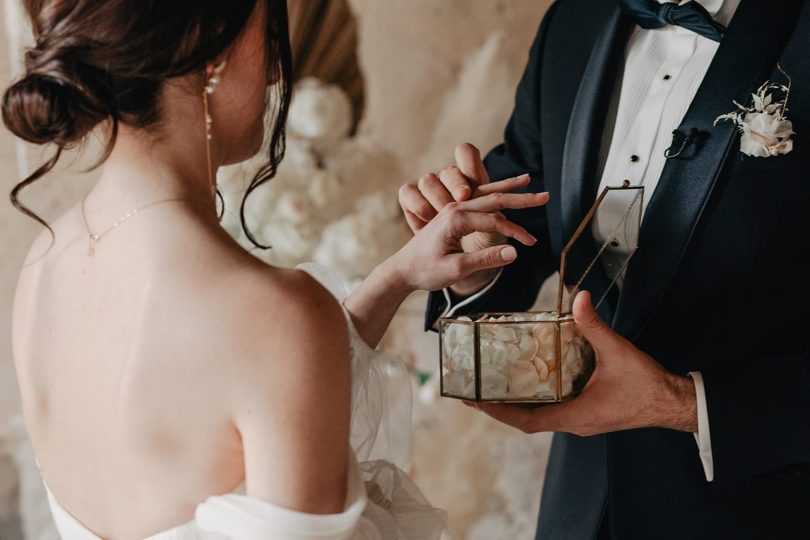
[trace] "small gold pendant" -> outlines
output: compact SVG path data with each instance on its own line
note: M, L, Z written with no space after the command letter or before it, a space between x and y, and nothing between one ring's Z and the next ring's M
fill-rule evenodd
M91 234L89 238L88 254L89 256L94 257L95 256L96 246L99 240L98 236L94 234Z

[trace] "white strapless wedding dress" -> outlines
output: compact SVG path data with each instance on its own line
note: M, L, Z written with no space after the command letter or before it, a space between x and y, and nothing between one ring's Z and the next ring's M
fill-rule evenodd
M395 356L371 349L359 336L347 314L353 354L352 365L353 396L351 444L354 451L349 464L349 478L345 508L341 514L325 515L304 514L238 493L212 496L198 504L192 521L151 536L148 540L437 540L444 529L444 512L430 506L415 485L400 468L405 463L410 442L410 379L404 365ZM65 540L101 540L64 509L46 486L49 503L60 536ZM324 285L342 302L346 295L341 281L322 266L309 264L298 266Z

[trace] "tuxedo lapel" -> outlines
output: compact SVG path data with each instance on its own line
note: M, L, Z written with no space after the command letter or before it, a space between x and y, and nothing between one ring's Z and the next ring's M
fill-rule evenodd
M595 200L594 194L599 151L609 105L617 74L621 67L628 36L633 25L631 20L623 14L617 3L610 13L601 32L594 45L574 102L566 137L563 155L559 190L561 205L561 227L563 243L570 239ZM587 266L596 249L590 231L585 231L567 256L566 267L566 284L576 281ZM590 290L598 299L607 287L608 281L603 269L595 267L583 284L583 288ZM603 316L610 316L612 308L607 301L601 311Z
M789 36L790 25L796 14L796 7L801 4L792 0L743 0L738 9L707 73L679 129L685 133L694 127L707 135L700 152L690 159L668 159L655 192L651 196L640 232L639 249L627 270L614 321L614 328L625 337L634 338L641 331L661 300L674 276L712 191L738 135L734 123L727 122L713 127L714 118L733 109L732 99L747 105L753 91L768 78L774 69L781 49Z
M604 129L604 123L617 72L621 66L621 61L631 23L622 13L617 5L606 22L605 27L594 46L575 100L566 136L562 165L561 184L562 229L564 242L573 234L593 202L594 196L589 188L596 173L599 147Z

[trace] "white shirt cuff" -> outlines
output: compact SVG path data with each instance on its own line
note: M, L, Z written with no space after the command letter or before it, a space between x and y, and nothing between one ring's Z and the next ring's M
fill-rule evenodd
M491 282L478 292L466 298L453 307L451 297L448 287L442 290L447 304L447 306L444 311L440 316L440 318L451 317L456 313L458 309L472 303L488 292L496 283L504 271L502 266Z
M693 434L698 446L699 454L706 478L709 482L713 481L713 458L711 444L709 421L704 383L701 372L691 372L687 375L691 377L695 385L697 404L698 432Z

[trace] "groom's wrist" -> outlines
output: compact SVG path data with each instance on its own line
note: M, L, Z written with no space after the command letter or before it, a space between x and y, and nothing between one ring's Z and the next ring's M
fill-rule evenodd
M660 427L693 433L698 431L697 402L696 391L694 383L689 377L681 377L667 372L666 388L664 402L660 404L661 421L658 423Z
M455 300L462 300L475 294L481 291L494 280L500 271L499 267L494 269L488 269L477 272L466 279L449 287L450 292L457 297Z

